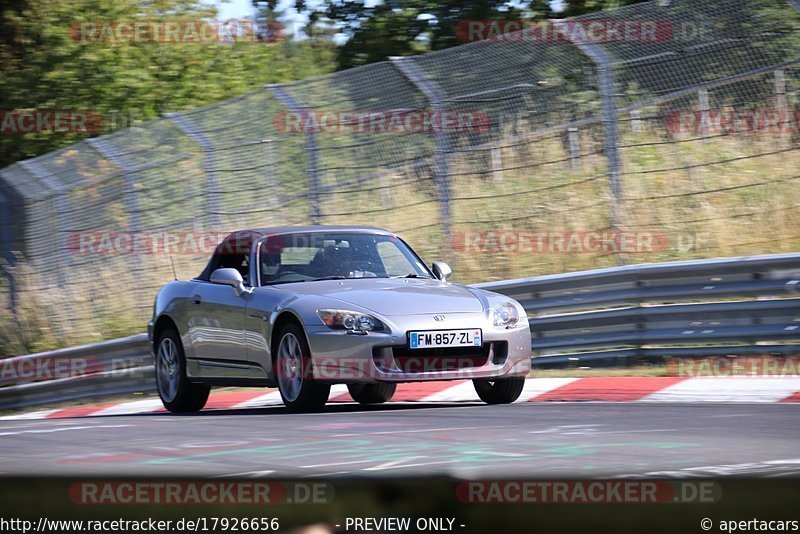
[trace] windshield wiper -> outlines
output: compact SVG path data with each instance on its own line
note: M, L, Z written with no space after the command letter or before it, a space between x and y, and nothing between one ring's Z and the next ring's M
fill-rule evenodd
M409 274L402 276L395 276L391 278L420 278L429 279L431 278L427 276L423 276L415 273L409 273Z
M310 281L338 280L345 279L349 278L348 277L339 275L333 275L335 276L330 276L315 278Z

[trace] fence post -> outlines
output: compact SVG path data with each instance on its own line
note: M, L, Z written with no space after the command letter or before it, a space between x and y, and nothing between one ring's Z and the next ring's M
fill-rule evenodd
M641 121L641 110L635 109L630 112L631 127L631 131L636 134L641 133L642 128Z
M700 117L700 123L701 135L704 141L707 142L707 137L709 136L710 112L709 93L707 89L701 89L698 94Z
M778 113L779 121L778 125L780 134L781 148L788 148L791 138L790 129L785 126L793 124L793 118L790 118L789 111L788 102L786 94L786 82L784 70L775 70L774 76L776 112Z
M320 186L318 156L318 150L316 134L305 132L307 160L308 160L307 168L309 191L309 195L311 207L311 219L314 224L318 224L321 219L321 209L319 196ZM268 90L272 93L285 108L294 113L302 113L304 109L285 89L283 85L279 84L266 85Z
M206 207L209 217L209 223L212 228L218 228L219 224L219 195L217 175L215 157L213 151L214 147L212 142L201 132L196 127L189 119L179 113L167 113L166 116L177 128L195 142L203 152L203 168L206 178Z
M0 248L0 258L3 262L0 266L0 270L4 273L7 279L9 291L9 300L8 305L13 314L16 312L16 286L13 274L13 267L15 262L15 258L12 249L13 245L12 214L12 199L4 193L5 184L0 177L0 242L2 245Z
M69 261L68 254L67 237L63 234L67 229L64 219L64 215L67 210L64 197L66 188L55 175L44 170L36 161L36 159L17 162L22 169L42 182L50 191L48 195L53 197L53 206L56 213L53 214L58 232L56 240L58 244L57 265L57 279L59 287L64 287L65 281L65 275Z
M581 153L579 132L578 128L568 128L568 139L570 163L573 170L579 170L581 167Z
M438 189L441 212L441 222L443 237L443 246L449 249L451 241L451 222L450 185L448 165L448 144L447 133L443 128L439 128L435 134L435 154L434 158L435 164L434 170L436 184ZM429 79L412 58L395 56L389 59L407 79L425 95L429 102L433 111L441 116L445 113L445 92L433 81Z
M497 146L490 148L490 153L492 173L492 182L502 182L503 180L502 152L501 148Z
M102 137L86 139L87 144L95 150L101 156L115 164L122 171L126 190L126 209L129 220L129 231L136 233L141 231L137 193L134 185L140 178L137 165L132 164ZM144 270L144 261L140 256L139 251L134 244L133 251L132 264L139 272ZM139 302L145 302L146 299L143 292L143 287L137 285L133 290L135 296ZM138 242L134 238L133 243Z
M619 152L618 116L615 99L615 82L612 57L599 45L577 38L570 41L594 62L597 68L598 86L601 104L604 141L604 150L608 165L608 179L611 196L610 217L610 225L612 230L616 232L620 229L621 175L621 160ZM620 263L625 263L624 255L620 253L618 257ZM564 26L564 21L554 21L555 26ZM574 37L574 32L564 31L564 35Z
M122 171L126 189L126 209L129 218L131 231L136 232L140 231L140 226L138 201L134 184L139 178L136 166L132 165L114 148L102 137L98 137L85 140L99 155L117 165Z

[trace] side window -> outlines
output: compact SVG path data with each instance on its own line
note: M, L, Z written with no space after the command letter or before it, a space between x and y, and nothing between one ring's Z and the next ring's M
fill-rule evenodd
M215 264L215 269L224 268L234 268L241 274L244 280L245 284L249 285L249 256L244 254L236 253L222 253L218 255L218 261L216 266Z

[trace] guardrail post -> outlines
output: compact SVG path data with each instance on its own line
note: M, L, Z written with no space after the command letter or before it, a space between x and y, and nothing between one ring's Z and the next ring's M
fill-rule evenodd
M197 129L196 125L187 118L179 113L169 113L165 115L179 129L199 146L203 152L203 167L206 178L206 189L205 193L206 203L206 207L209 217L209 224L214 228L219 227L219 193L215 157L213 151L214 147L212 142L201 132Z
M313 223L318 224L321 219L321 209L319 196L320 186L318 155L318 147L315 133L306 133L307 172L311 210L310 216ZM280 103L290 111L294 113L302 113L305 108L298 103L285 89L283 85L277 84L266 86L269 91L277 98Z
M441 213L441 222L443 234L443 245L449 249L451 241L451 223L450 186L448 166L448 145L447 132L442 128L438 128L435 134L435 178L438 190ZM406 78L426 96L434 113L443 116L446 110L445 102L446 94L434 81L430 80L411 57L390 57L391 61Z
M575 32L566 31L562 33L573 38L571 42L594 62L597 68L598 86L601 104L604 141L604 151L606 156L608 168L607 174L610 192L610 226L613 231L619 231L620 225L621 177L621 160L619 152L618 116L615 99L615 82L612 58L602 47L587 41L574 38ZM624 255L620 253L618 256L620 263L625 263ZM564 26L564 21L552 21L557 26Z

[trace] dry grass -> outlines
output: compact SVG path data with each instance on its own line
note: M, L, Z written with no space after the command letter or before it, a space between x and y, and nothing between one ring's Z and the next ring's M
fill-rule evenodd
M631 263L800 251L800 150L782 151L783 141L768 137L725 136L708 139L665 139L662 128L645 129L636 133L623 131L622 228L663 233L668 240L659 249L625 256L604 252L522 252L493 249L465 250L457 243L444 243L439 219L440 207L429 169L397 171L346 193L328 194L322 198L323 223L373 224L398 231L427 261L444 260L453 263L455 281L465 283L539 275L618 265L622 260ZM576 232L608 229L610 212L605 159L600 152L597 129L581 132L582 157L579 169L571 166L562 137L558 136L500 149L503 173L491 173L490 152L461 153L450 158L453 233L474 232ZM0 352L5 355L21 354L144 332L157 287L173 278L170 261L162 256L100 258L67 272L68 284L58 287L52 280L53 272L20 261L14 271L20 293L15 315L6 307L0 309ZM188 278L199 273L207 257L174 256L179 278ZM275 214L257 213L236 218L240 226L264 226L270 223L301 222ZM0 287L0 297L7 298L7 287Z

